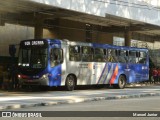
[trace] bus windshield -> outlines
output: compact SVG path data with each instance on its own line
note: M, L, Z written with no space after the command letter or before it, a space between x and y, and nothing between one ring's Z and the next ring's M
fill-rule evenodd
M35 48L20 48L19 55L18 65L19 67L30 68L45 68L47 65L47 48L39 48L41 49Z

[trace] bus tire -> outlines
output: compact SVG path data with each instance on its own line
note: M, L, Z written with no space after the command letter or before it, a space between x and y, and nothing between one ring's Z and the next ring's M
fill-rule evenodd
M68 91L70 91L74 90L74 89L76 85L76 81L74 76L73 75L69 75L68 77L67 75L65 86Z
M124 88L126 84L126 77L124 75L120 75L118 81L118 88L120 89L124 89Z

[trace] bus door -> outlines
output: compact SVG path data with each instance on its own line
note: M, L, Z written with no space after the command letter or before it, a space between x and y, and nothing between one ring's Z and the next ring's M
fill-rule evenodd
M91 77L92 73L91 69L92 63L85 62L81 62L79 65L79 80L80 78L79 84L82 85L86 85L89 84L87 85L91 84Z
M92 84L104 84L104 82L108 73L108 64L106 63L107 59L107 50L102 48L95 48L94 51L94 60L95 62L93 63L92 76Z
M61 65L62 66L61 64L63 63L63 50L60 48L51 48L50 51L50 69L49 78L49 82L50 86L60 86L61 84L61 80L62 69Z
M148 80L149 70L148 64L147 61L147 53L142 51L137 53L138 58L138 62L140 69L139 73L141 74L141 78L139 79L140 81L147 80Z
M139 82L138 81L140 78L140 73L139 75L140 69L139 63L138 65L137 62L138 60L137 51L133 50L134 51L130 50L129 52L129 56L128 63L129 63L127 67L128 71L129 81L129 83Z
M96 61L93 65L93 69L92 80L92 84L104 84L105 78L106 80L106 76L108 73L108 64L104 63L96 63Z
M143 74L142 70L143 72L142 68L142 64L139 64L139 52L137 51L129 51L129 62L128 66L130 70L129 73L129 81L132 82L138 82L141 80L142 72Z
M83 46L82 49L82 61L79 66L80 70L80 75L81 83L79 83L83 85L86 84L91 84L92 78L92 65L93 61L92 63L93 59L93 55L94 51L93 53L93 48L89 46Z

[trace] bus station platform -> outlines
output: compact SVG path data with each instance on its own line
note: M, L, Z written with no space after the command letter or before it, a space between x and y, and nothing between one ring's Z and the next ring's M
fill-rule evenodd
M50 91L41 91L29 92L15 91L9 92L0 90L0 109L1 111L12 110L16 110L24 108L32 107L58 105L69 104L83 102L96 101L103 100L107 100L126 99L143 98L147 97L160 96L160 85L158 84L145 85L143 84L136 84L128 86L124 89L102 88L96 89L88 88L90 89L77 89L73 91L67 91L59 89Z

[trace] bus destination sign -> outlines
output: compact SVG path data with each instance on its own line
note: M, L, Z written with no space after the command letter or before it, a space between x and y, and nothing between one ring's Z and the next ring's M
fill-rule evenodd
M25 41L24 44L26 46L32 46L35 45L33 46L38 45L44 45L44 41Z

